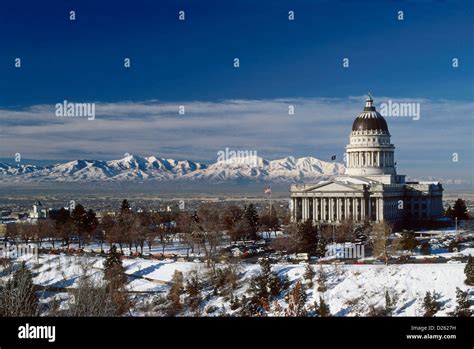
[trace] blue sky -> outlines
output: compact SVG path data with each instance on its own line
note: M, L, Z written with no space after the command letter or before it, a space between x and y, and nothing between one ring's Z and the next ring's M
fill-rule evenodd
M423 101L426 112L418 123L401 120L388 120L394 136L404 142L398 155L399 164L404 163L407 171L467 178L472 177L472 101L474 93L474 40L473 1L250 1L181 1L23 1L0 2L0 115L3 121L0 127L0 158L6 158L21 150L25 159L117 158L124 152L154 153L162 156L214 161L217 150L226 146L257 150L267 158L292 155L324 158L343 151L352 120L358 110L353 97L360 97L369 91L377 98ZM176 120L172 129L147 128L144 121L162 114L148 114L139 109L149 102L166 109L174 104L206 105L211 109L199 111L213 118L206 129L197 127L199 135L189 132L185 119ZM54 119L47 109L64 100L96 103L103 113L104 129L97 123L82 124L81 135L65 131L73 125L71 121ZM303 140L286 139L284 132L289 127L270 120L283 99L320 108L295 115L294 124L306 120L300 124ZM248 108L247 99L259 110L253 116L263 121L252 126L266 130L264 135L240 125L247 131L230 136L220 121L246 120L224 108L236 100ZM448 154L457 151L464 155L458 169L440 160L440 152ZM450 132L440 144L439 134L454 127L458 121L461 133ZM123 130L119 120L146 126L133 132L130 124ZM124 114L119 109L126 102L139 108ZM125 57L131 57L132 68L126 70L122 64ZM338 116L331 116L332 103L338 103ZM178 10L186 11L186 21L178 21ZM288 10L295 10L295 21L287 21ZM76 10L76 22L69 21L69 10ZM344 57L351 59L349 69L341 67ZM116 115L107 114L100 104L107 104ZM15 57L22 58L22 68L14 68ZM451 62L453 57L459 58L459 68L453 69ZM240 58L241 68L233 68L234 57ZM397 21L398 10L404 11L404 21ZM463 110L458 116L451 113L453 106ZM441 147L437 153L429 152L430 146ZM192 108L188 108L189 120L193 117ZM248 110L240 106L242 113L250 115ZM321 131L333 127L335 133ZM290 137L298 137L296 128ZM60 123L64 127L52 132ZM422 169L417 160L425 161Z

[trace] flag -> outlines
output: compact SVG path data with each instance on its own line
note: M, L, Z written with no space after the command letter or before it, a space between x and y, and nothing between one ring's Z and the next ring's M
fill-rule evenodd
M331 158L331 160L336 160L336 155L332 155Z
M271 187L267 187L266 189L265 187L264 193L267 194L271 194Z

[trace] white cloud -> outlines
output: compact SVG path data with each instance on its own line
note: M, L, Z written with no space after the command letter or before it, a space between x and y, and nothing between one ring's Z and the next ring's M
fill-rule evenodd
M215 161L217 151L226 148L256 150L261 157L274 158L292 155L299 156L313 156L327 159L332 154L337 154L340 159L346 145L353 120L364 106L364 96L354 96L346 98L314 98L255 100L226 100L214 102L193 101L172 103L159 101L104 103L96 102L96 117L94 121L78 118L57 118L54 113L54 105L38 105L22 110L12 110L0 109L0 158L12 158L18 151L24 158L41 159L64 159L81 158L108 159L121 157L125 152L183 159ZM388 100L405 102L414 101L421 103L421 119L417 121L407 118L387 117L393 143L397 146L397 159L400 170L417 170L433 175L443 175L446 170L457 171L457 176L470 176L473 161L472 146L472 112L474 103L459 101L376 97L376 105ZM460 162L452 166L452 152L461 153ZM178 105L186 106L186 115L178 115ZM295 108L295 115L288 115L288 107L291 103Z

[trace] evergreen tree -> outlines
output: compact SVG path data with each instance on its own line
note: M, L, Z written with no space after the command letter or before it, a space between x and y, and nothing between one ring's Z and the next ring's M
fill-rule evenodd
M327 305L324 300L320 295L320 298L319 305L316 300L314 303L315 314L318 316L323 317L327 317L331 316L330 310L328 305Z
M456 291L456 300L457 304L455 309L453 313L451 314L457 317L471 317L472 313L470 309L471 304L470 303L467 292L463 291L459 288L457 286Z
M464 272L466 276L465 284L469 285L470 286L474 286L474 259L471 254L470 256L469 254L468 260L464 269Z
M317 251L318 243L318 230L311 220L307 220L299 224L298 223L297 234L297 239L298 241L297 246L298 252L302 252L307 253L311 255L315 255Z
M316 256L320 257L325 257L326 253L326 250L327 242L325 238L320 236L317 245L316 252Z
M125 269L120 258L122 256L117 251L115 245L112 245L104 262L104 277L107 283L106 288L107 292L109 292L112 298L112 302L115 307L117 316L126 312L130 307L129 301L126 290L124 289L127 281L127 276L125 273Z
M458 242L456 240L452 240L449 244L448 247L448 251L450 252L454 252L456 248L456 251L458 251L459 247Z
M465 203L464 200L463 200L459 198L456 201L453 208L453 216L459 220L465 220L469 219L468 214L467 208Z
M404 231L401 238L400 243L402 250L407 250L412 251L417 247L418 243L416 239L415 234L413 231Z
M175 270L175 271L172 277L171 283L171 287L168 293L167 298L169 304L166 310L168 316L174 316L178 314L182 310L183 306L181 300L181 296L184 290L183 279L183 275L181 271Z
M445 217L451 218L454 218L454 213L452 208L449 204L447 208L444 213Z
M201 284L199 281L198 275L196 271L192 271L187 281L185 289L187 294L187 304L191 310L197 315L199 315L199 311L202 300L201 291Z
M109 283L113 289L117 289L121 287L126 283L127 279L124 268L122 264L121 255L117 250L115 245L112 245L110 249L104 262L104 277Z
M392 316L394 308L395 308L394 300L391 298L387 290L385 293L385 310L386 316Z
M307 315L306 306L306 300L307 298L304 286L301 281L297 281L297 282L293 288L289 293L287 297L288 301L288 307L286 311L286 316L290 316L301 317Z
M87 214L84 208L81 204L78 204L72 212L71 214L71 218L73 223L74 231L77 235L79 243L79 249L81 246L81 244L84 236L82 235L86 232L87 228Z
M423 308L425 311L424 317L431 317L435 315L437 311L439 311L440 307L439 303L437 301L437 296L435 292L434 290L432 294L429 293L431 292L426 292L426 294L423 301Z
M430 255L431 253L431 246L428 241L424 241L421 245L420 252L424 255Z
M284 274L280 280L281 290L288 290L291 284L289 278L287 274Z
M250 301L255 304L258 308L258 313L262 314L264 311L268 310L268 306L271 298L277 296L281 291L282 287L282 283L279 278L277 274L271 271L271 264L267 258L263 258L259 261L261 268L261 273L251 279L248 292L250 296Z
M255 239L257 238L257 233L259 229L260 225L259 218L257 210L254 205L251 203L245 207L244 218L246 220L250 230L249 232L250 236L250 238Z
M308 287L311 288L313 287L313 280L315 276L315 274L314 270L311 266L310 264L307 264L305 268L304 279L307 280Z
M120 213L129 212L131 209L129 203L127 199L124 199L122 202L120 211L122 212Z
M86 214L85 221L85 229L88 234L92 234L99 224L96 214L92 209L89 209Z
M322 264L318 273L318 277L317 282L318 280L318 287L317 291L320 292L326 292L327 288L326 283L326 276L322 266Z
M35 294L35 287L33 283L33 279L32 274L23 261L20 267L17 271L15 271L11 279L7 282L5 286L0 292L0 316L10 316L14 317L27 316L38 316L38 300Z

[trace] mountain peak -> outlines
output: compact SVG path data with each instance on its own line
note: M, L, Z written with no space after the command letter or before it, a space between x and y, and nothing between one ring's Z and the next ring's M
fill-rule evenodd
M2 180L49 181L74 182L79 181L129 181L149 179L156 180L215 181L250 181L299 182L319 180L331 176L343 174L345 168L342 164L327 162L312 157L296 158L292 156L275 160L269 160L256 156L251 156L221 161L208 165L186 160L165 159L154 156L143 157L133 154L128 154L121 159L105 161L97 160L75 160L56 165L44 166L22 165L18 167L6 164L0 164L0 176Z

